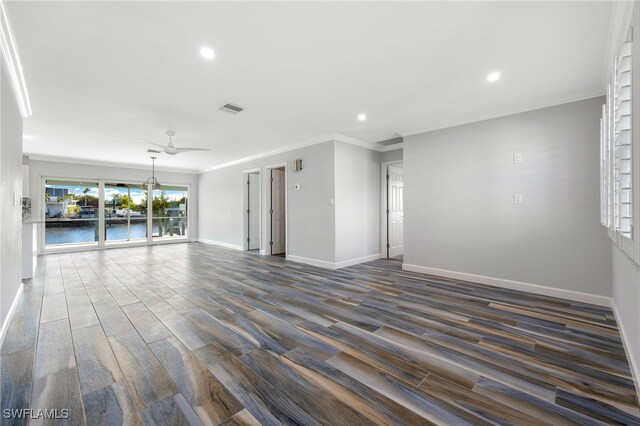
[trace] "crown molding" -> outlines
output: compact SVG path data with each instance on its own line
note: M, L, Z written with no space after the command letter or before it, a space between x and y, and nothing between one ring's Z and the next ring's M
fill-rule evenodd
M350 144L364 148L380 152L382 147L381 145L374 143L363 141L359 139L344 135L343 134L335 133L334 136L334 140L337 141L346 143Z
M148 171L150 169L149 165L120 163L77 158L52 156L36 154L25 154L30 161L42 161L59 163L85 165L101 167L105 167ZM186 169L165 167L156 165L154 170L158 171L187 174L195 175L199 171L195 169Z
M324 136L289 145L285 147L243 158L207 168L201 170L197 173L204 173L228 167L271 156L318 144L335 140L335 135L326 135Z
M4 1L0 0L0 49L18 105L22 117L26 118L32 115L28 92L19 55L13 34L4 5Z
M632 14L635 1L614 1L612 7L612 13L606 50L605 55L605 60L603 68L602 83L603 90L605 90L612 76L615 59L631 24Z
M594 98L604 96L605 92L602 88L598 88L565 95L556 96L543 101L537 100L523 104L519 107L506 106L501 108L497 108L476 113L455 117L448 120L441 120L428 127L422 128L410 128L400 134L406 140L407 137L430 132L494 119L562 105Z

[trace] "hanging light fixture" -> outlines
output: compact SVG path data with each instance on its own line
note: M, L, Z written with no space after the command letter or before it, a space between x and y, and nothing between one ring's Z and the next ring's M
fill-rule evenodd
M152 185L152 190L160 190L163 188L162 187L157 179L156 180L155 173L155 159L158 158L153 156L149 158L153 159L152 160L152 177L148 178L145 183L142 184L142 189L146 190L149 189L149 185Z

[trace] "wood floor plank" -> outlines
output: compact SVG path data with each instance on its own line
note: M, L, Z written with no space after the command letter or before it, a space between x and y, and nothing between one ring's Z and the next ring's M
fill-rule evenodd
M173 380L179 392L187 401L205 424L218 424L242 410L243 406L206 367L175 337L171 337L150 344L149 346Z
M26 409L30 407L31 394L33 379L33 368L35 353L35 348L30 348L22 351L0 355L0 406L3 410L7 409L11 410ZM26 419L25 421L14 419L15 424L26 424ZM7 420L0 420L0 424L9 423Z
M143 421L137 409L129 391L124 381L112 383L108 386L83 394L83 401L88 425L142 425Z
M266 424L294 424L317 425L317 421L288 398L235 357L223 347L216 343L212 343L195 351L196 355L207 367L259 422Z
M398 260L379 260L332 271L271 256L263 256L196 243L45 255L40 257L33 279L26 282L0 353L1 404L18 408L70 408L70 424L382 424L542 424L567 425L640 424L637 392L614 313L610 308L405 271Z
M126 332L109 336L108 339L119 364L137 407L142 410L177 393L175 385L136 330Z
M123 381L124 377L107 339L99 325L95 325L72 330L72 332L81 388L83 394L87 394L108 387L114 383Z
M140 302L136 302L121 307L135 328L146 342L149 343L172 336L172 334L162 323L145 305Z

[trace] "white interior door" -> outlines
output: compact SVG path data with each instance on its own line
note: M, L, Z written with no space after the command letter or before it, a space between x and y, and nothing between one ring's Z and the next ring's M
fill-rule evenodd
M272 179L271 188L272 206L271 225L272 239L271 254L278 254L285 253L286 249L285 244L285 174L284 169L272 169L271 173Z
M388 171L389 178L388 183L389 187L388 198L389 213L388 222L389 240L388 238L389 250L389 257L395 257L403 254L403 223L404 219L403 204L403 169L395 166L389 166Z
M249 204L249 215L248 219L249 229L249 242L248 249L251 250L260 248L260 209L259 205L260 201L260 175L257 173L252 173L248 175L249 179L249 192L248 196Z

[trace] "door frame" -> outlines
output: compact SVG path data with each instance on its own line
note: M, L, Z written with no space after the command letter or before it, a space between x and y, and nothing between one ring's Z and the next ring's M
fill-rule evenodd
M270 209L272 193L271 190L271 170L274 169L284 168L285 204L285 259L288 258L289 252L289 228L288 191L288 167L287 162L272 164L274 165L265 166L265 177L263 181L266 187L265 195L266 195L263 212L264 212L264 224L269 223L269 226L264 226L263 239L261 242L261 247L263 247L261 254L271 255L271 248L270 243L272 240L272 229Z
M388 166L400 164L403 164L403 160L396 160L392 161L381 162L381 185L380 189L381 193L380 220L380 258L388 258L388 250L387 246L388 242L388 225L387 202L388 193L387 170ZM403 203L403 210L404 208L404 201Z
M243 251L249 251L249 243L248 239L250 236L249 222L250 218L246 211L251 208L249 201L250 194L249 193L248 182L250 174L258 174L258 210L259 218L258 222L259 230L258 232L261 237L262 235L263 224L262 220L263 218L261 213L262 211L262 190L261 186L262 180L262 171L259 167L243 171L243 208L242 212L243 220ZM262 245L262 240L257 250L261 251Z

